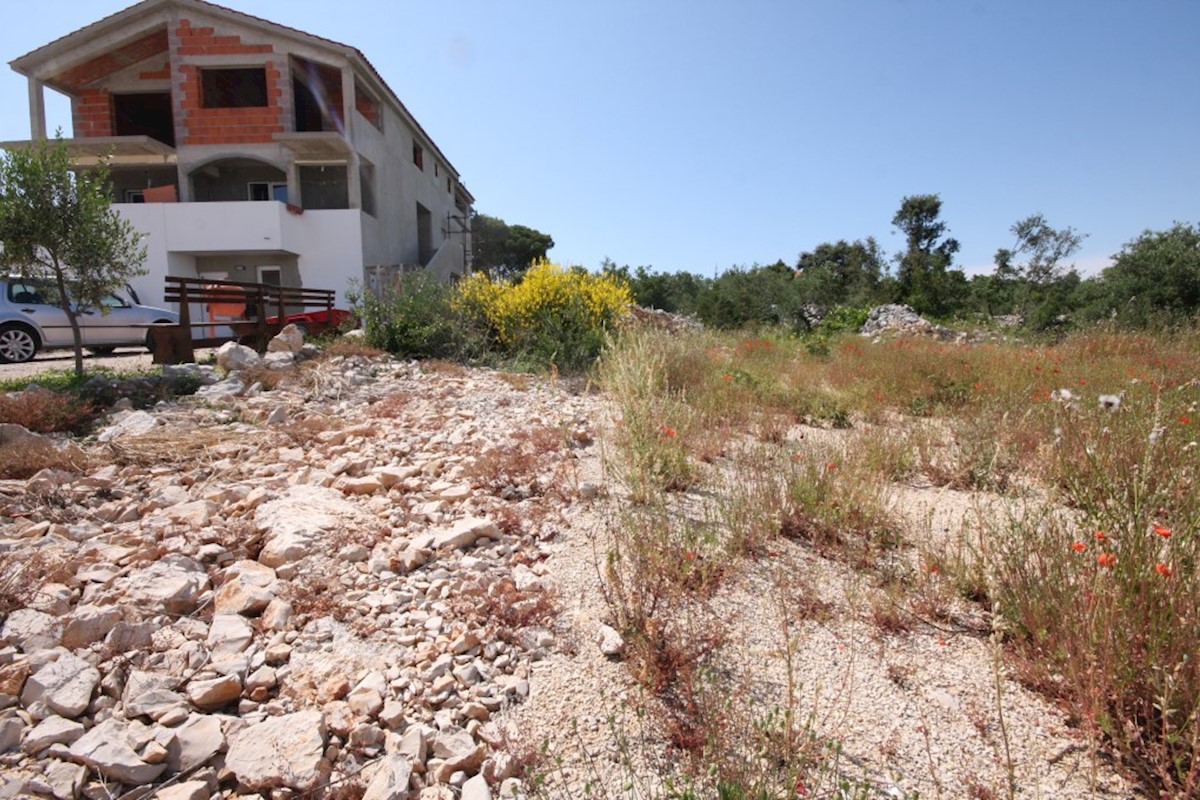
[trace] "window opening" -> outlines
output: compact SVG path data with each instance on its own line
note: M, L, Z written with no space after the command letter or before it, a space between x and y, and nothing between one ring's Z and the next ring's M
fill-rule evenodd
M288 203L287 182L248 182L248 199L252 201L264 201L273 200Z
M112 96L115 135L121 136L145 135L174 148L176 142L170 92L155 93L116 94Z
M268 106L265 68L235 68L201 69L202 89L202 103L205 108L222 108L263 107Z

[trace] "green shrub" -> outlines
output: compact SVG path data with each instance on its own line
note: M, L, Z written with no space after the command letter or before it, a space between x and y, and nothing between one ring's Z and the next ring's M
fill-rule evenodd
M423 274L403 275L378 296L371 292L353 293L351 299L354 311L363 320L367 344L398 356L413 358L459 358L469 353L471 337L463 319L451 306L453 289Z
M570 371L586 369L599 356L609 331L627 314L632 299L627 283L615 275L594 275L580 269L567 269L546 260L533 265L518 281L493 281L487 274L477 273L459 283L450 306L469 322L486 332L490 345L505 355L519 360Z

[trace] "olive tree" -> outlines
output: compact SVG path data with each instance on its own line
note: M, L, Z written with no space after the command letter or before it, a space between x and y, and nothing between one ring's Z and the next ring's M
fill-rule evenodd
M111 208L111 191L107 167L72 169L68 147L59 134L53 141L43 139L0 154L0 267L25 277L47 281L56 287L59 301L73 332L76 375L83 376L82 341L78 318L83 309L96 308L102 311L101 299L126 283L131 278L144 273L145 248L140 243L140 235Z

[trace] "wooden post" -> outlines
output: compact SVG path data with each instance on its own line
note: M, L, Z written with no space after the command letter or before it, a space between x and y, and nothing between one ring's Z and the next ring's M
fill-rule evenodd
M190 316L190 304L187 289L186 279L180 281L180 307L179 314L183 343L180 352L173 355L183 359L180 363L191 363L195 361L195 355L192 343L192 330Z

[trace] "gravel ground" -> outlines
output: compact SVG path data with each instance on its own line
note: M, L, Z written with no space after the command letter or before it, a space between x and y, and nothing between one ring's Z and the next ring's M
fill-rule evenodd
M18 364L0 364L0 381L27 378L46 372L57 370L71 370L74 366L74 353L69 350L41 351L32 361ZM104 367L124 372L139 371L147 371L154 367L151 354L143 348L117 348L113 354L102 357L85 352L84 361L86 370ZM197 350L197 359L203 361L213 350Z

